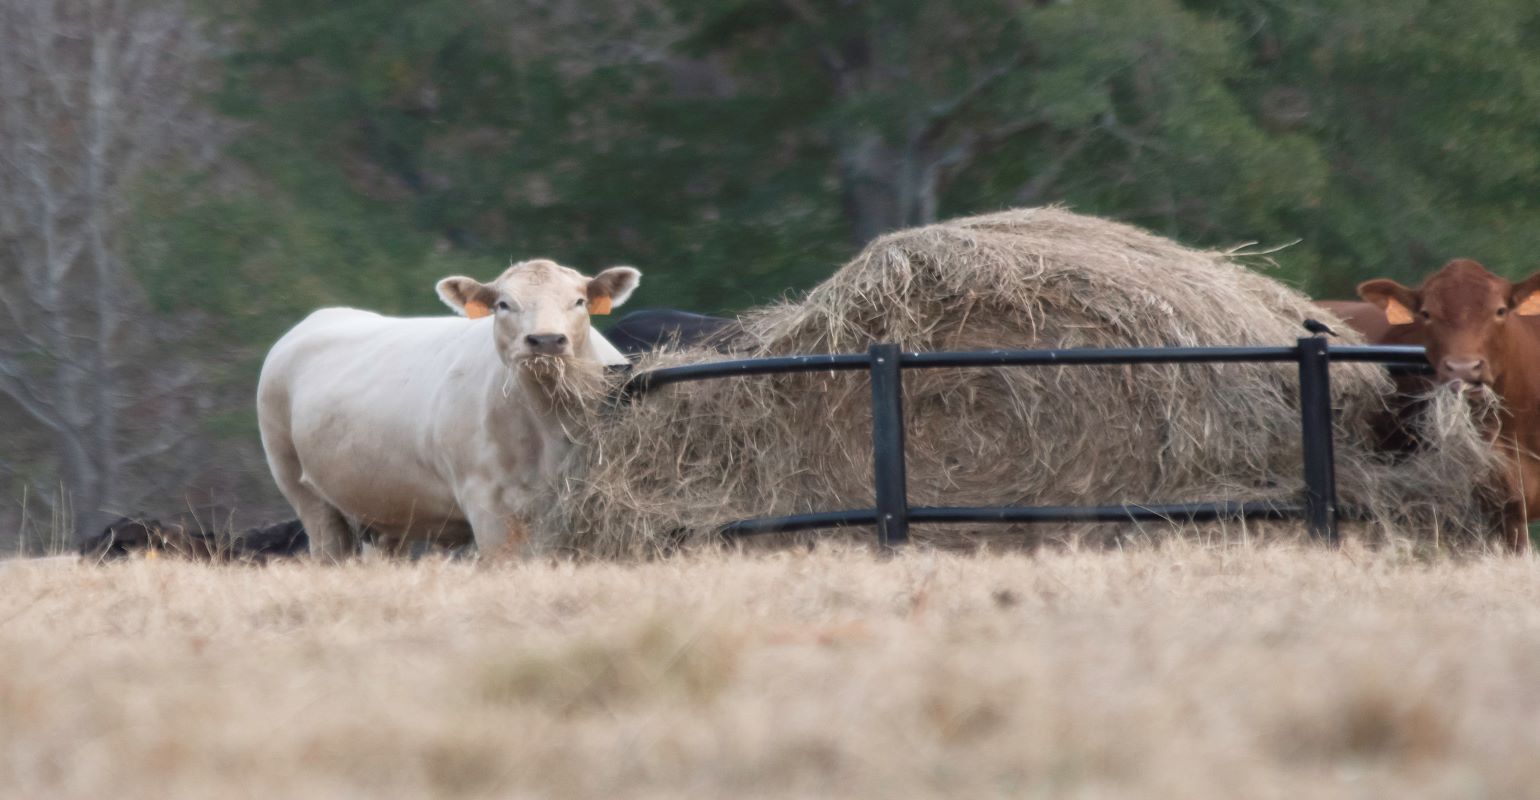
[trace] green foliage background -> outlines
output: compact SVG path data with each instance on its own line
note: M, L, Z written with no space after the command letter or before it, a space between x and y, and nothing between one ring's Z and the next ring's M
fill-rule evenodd
M252 0L208 8L221 28L237 32L212 103L237 126L219 174L162 173L140 193L130 257L156 310L200 309L210 322L199 343L235 383L250 382L264 346L311 308L338 303L402 313L440 313L430 285L443 274L491 275L510 260L545 255L588 270L629 262L647 274L636 305L729 311L812 285L857 249L869 232L856 223L852 152L931 156L969 150L936 184L938 218L1049 201L1133 222L1194 245L1281 244L1278 276L1325 296L1347 296L1357 281L1382 274L1412 281L1452 256L1472 256L1511 276L1529 273L1540 227L1540 7L1525 0L999 0L840 2L813 0L464 1L450 0ZM924 153L911 147L928 117L965 96ZM893 214L893 226L924 220Z

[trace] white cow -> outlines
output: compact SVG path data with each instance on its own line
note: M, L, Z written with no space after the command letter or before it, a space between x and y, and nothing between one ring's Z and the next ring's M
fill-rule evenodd
M527 522L531 508L572 446L565 423L608 365L626 363L625 358L589 325L590 308L601 313L624 302L639 283L640 273L629 267L611 267L591 279L546 259L516 263L490 284L463 277L444 278L436 287L445 304L468 317L394 318L348 308L321 309L278 340L264 363L258 389L258 411L263 445L276 482L304 523L313 556L340 560L358 551L357 531L369 530L377 539L394 543L423 538L473 539L482 554L529 552Z

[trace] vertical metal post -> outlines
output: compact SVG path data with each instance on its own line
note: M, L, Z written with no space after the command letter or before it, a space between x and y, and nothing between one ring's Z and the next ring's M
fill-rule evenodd
M1313 536L1335 544L1338 540L1337 519L1338 515L1334 464L1333 435L1328 342L1323 336L1298 339L1300 394L1306 521Z
M908 541L908 513L905 454L905 427L902 397L902 378L900 348L894 344L873 344L869 349L872 402L874 471L878 542L882 549L887 550Z

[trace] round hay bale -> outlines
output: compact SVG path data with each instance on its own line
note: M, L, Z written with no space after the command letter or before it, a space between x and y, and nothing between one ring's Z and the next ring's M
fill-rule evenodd
M874 341L896 342L910 350L1067 347L1291 345L1302 335L1304 317L1336 321L1298 292L1216 253L1193 250L1130 226L1050 207L956 220L883 236L802 299L749 312L726 357L863 351ZM909 370L905 372L909 498L913 505L1081 505L1296 498L1302 487L1297 371L1293 363ZM669 386L589 420L566 481L542 526L555 545L595 556L637 556L683 541L701 541L723 523L742 518L872 506L869 388L864 372L731 378ZM1372 422L1393 387L1380 366L1343 363L1332 367L1339 491L1343 502L1370 511L1378 533L1473 535L1488 523L1478 487L1491 466L1488 449L1461 409L1443 401L1431 439L1446 444L1394 462L1372 451ZM946 526L947 533L994 532L1032 542L1070 530L1067 526ZM717 349L701 348L651 355L638 370L724 358ZM1116 534L1166 529L1132 524L1111 527ZM943 529L916 527L917 537L939 536ZM1345 342L1359 341L1341 324Z

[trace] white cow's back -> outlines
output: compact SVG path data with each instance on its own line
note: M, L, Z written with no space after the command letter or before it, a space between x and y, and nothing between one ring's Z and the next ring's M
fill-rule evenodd
M430 526L460 517L444 470L453 470L453 451L463 446L453 424L442 425L444 415L469 416L500 371L489 322L454 317L401 319L350 309L325 309L308 317L276 343L264 365L257 398L265 443L272 461L275 448L290 447L302 466L303 482L353 518L397 524L408 520Z

